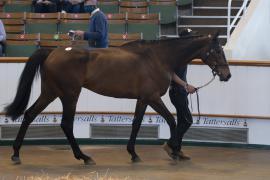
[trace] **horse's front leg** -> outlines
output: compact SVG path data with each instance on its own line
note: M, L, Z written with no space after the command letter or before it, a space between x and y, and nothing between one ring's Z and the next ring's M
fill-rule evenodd
M146 104L141 101L143 100L138 100L136 106L135 113L132 125L132 130L129 141L128 142L127 146L127 150L132 157L132 159L131 157L132 162L140 162L141 160L137 154L136 155L135 148L135 143L138 132L140 128L147 105Z
M167 144L172 151L172 153L170 153L170 157L174 160L177 160L178 156L178 150L177 150L179 146L178 143L177 138L176 123L174 118L173 115L172 115L164 104L160 97L156 96L157 97L152 98L149 104L150 106L164 118L168 124L170 129L170 134L171 136Z
M74 156L77 160L83 159L85 165L94 165L96 164L94 160L90 157L84 154L79 147L79 146L76 141L73 132L73 127L75 112L77 101L77 97L75 98L70 97L72 96L66 96L66 98L61 98L61 99L63 106L63 115L61 124L61 128L62 128L72 148Z

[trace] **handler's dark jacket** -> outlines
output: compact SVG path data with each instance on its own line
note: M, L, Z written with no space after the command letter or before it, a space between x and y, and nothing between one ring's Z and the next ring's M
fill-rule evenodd
M187 73L187 66L183 66L175 70L175 74L181 79L186 82L188 80L186 79ZM170 87L170 89L177 92L178 93L182 93L180 94L186 95L188 94L183 86L180 85L176 83L172 80Z

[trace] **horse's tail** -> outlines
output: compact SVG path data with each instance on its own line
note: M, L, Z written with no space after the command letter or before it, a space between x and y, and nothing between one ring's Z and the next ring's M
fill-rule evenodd
M6 106L4 110L6 115L6 116L11 117L12 121L18 118L21 114L23 114L28 104L29 99L30 97L32 84L35 76L39 69L39 68L47 58L51 52L53 50L49 49L38 49L30 56L28 60L20 77L19 83L17 88L17 92L15 97L13 101L10 105Z

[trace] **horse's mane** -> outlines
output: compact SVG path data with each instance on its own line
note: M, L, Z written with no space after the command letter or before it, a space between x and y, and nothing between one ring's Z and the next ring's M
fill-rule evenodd
M206 37L203 35L187 35L189 36L185 36L170 38L166 37L159 40L136 40L128 42L122 45L121 47L125 47L140 45L148 45L161 43L166 42L171 42L181 40L191 40L195 38L197 38Z

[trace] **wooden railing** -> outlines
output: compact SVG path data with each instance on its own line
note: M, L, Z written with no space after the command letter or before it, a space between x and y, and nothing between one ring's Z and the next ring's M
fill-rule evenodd
M249 60L228 60L229 65L232 66L253 66L266 67L270 67L270 60L259 61ZM28 57L0 57L0 63L25 63L28 59ZM191 64L196 65L203 65L204 63L199 59L194 59Z
M266 67L270 67L270 60L261 61L255 60L257 61L251 60L228 60L229 65L232 66L255 66ZM193 60L191 64L195 64L200 65L205 64L200 60Z
M0 63L23 63L27 62L28 58L29 57L0 57Z

